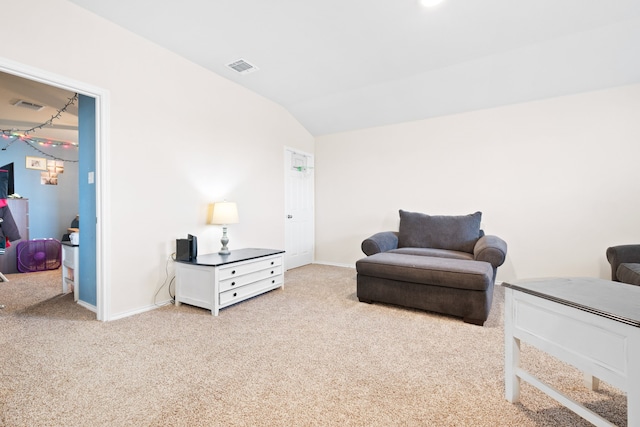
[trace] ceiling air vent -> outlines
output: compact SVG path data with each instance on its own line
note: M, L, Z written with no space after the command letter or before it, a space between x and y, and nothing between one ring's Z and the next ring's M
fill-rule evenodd
M258 67L248 62L243 59L239 59L231 63L227 64L228 67L236 71L241 74L247 74L258 70Z
M17 107L19 107L26 108L31 110L38 111L42 110L45 106L41 105L27 101L23 100L17 100L13 105Z

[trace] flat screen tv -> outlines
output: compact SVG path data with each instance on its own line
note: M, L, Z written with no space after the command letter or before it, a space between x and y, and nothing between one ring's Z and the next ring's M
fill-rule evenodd
M11 195L15 193L14 182L14 163L10 163L3 166L0 166L0 170L4 170L8 172L8 184L7 195Z

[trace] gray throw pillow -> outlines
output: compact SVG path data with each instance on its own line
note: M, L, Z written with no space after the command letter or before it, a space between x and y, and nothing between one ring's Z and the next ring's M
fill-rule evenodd
M472 253L475 245L480 236L481 211L469 215L459 216L433 216L400 210L400 222L398 238L398 247L414 247L444 249Z

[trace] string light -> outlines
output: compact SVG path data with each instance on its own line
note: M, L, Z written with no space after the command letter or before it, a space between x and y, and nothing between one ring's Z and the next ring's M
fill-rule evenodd
M41 154L49 158L56 160L60 160L68 162L78 162L78 160L67 160L44 152L37 146L47 147L78 148L78 144L73 142L55 140L50 138L44 138L32 137L29 134L48 126L52 126L54 121L60 118L63 113L72 105L74 105L78 98L78 94L76 92L73 97L69 98L66 104L53 115L50 119L43 123L28 129L21 130L17 129L4 129L0 130L3 139L10 139L6 146L1 149L4 151L16 141L22 141Z

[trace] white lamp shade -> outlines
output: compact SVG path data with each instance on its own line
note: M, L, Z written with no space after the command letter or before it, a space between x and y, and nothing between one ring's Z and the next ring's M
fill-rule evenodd
M234 224L239 222L237 207L236 202L228 202L220 202L214 203L210 216L208 219L208 223L211 224L221 225Z

